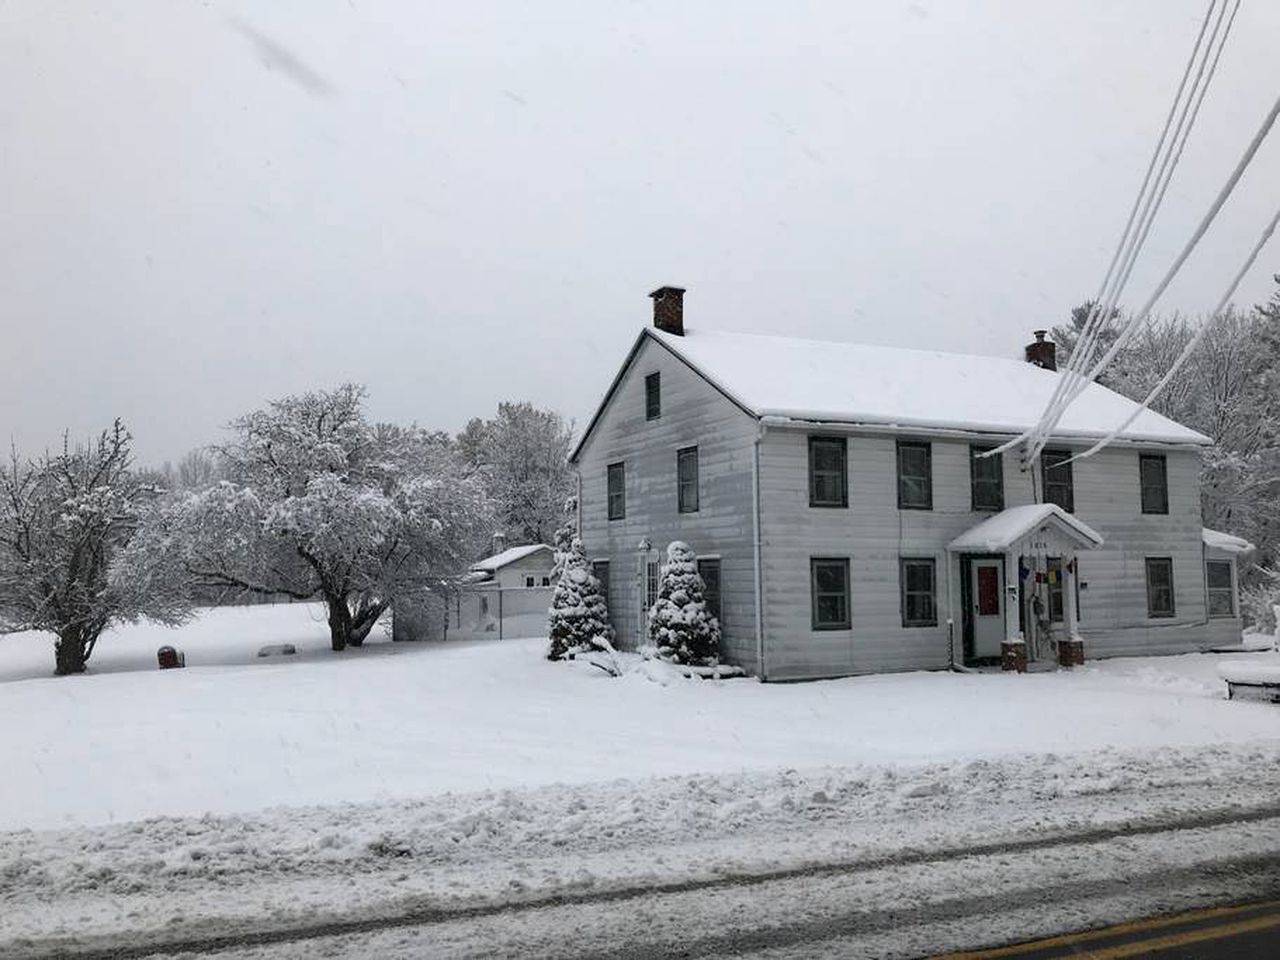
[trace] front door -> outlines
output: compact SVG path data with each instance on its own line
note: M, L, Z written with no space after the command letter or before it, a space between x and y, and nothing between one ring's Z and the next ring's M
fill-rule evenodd
M973 605L973 650L975 658L998 657L1001 653L1001 644L1005 637L1003 594L1003 561L999 559L974 559L971 564L971 601Z

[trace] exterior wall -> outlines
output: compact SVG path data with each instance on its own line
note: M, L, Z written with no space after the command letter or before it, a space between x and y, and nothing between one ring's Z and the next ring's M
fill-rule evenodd
M653 545L648 558L665 560L665 547L673 540L685 540L700 557L718 556L721 562L723 648L726 660L755 670L753 455L756 422L656 341L646 336L577 459L580 482L580 532L588 560L610 562L610 614L621 648L633 648L642 641L644 626L642 567L636 546L646 537ZM696 444L699 449L699 511L681 515L676 508L676 450ZM626 517L619 520L607 520L607 465L620 461L626 464ZM656 371L661 373L661 416L652 422L645 419L645 376Z
M946 543L991 514L970 511L969 441L949 437L932 439L933 510L898 510L895 436L847 433L848 508L809 507L807 430L778 428L767 431L761 446L762 573L765 611L765 674L768 679L801 679L895 670L947 667L949 660L947 616L954 616L957 660L962 647L958 558L947 556ZM1208 644L1198 489L1198 454L1167 448L1170 514L1144 517L1140 510L1137 448L1113 448L1073 465L1076 515L1107 538L1102 549L1079 553L1081 578L1090 585L1081 591L1081 626L1088 657L1195 650ZM851 629L836 631L811 629L810 557L849 557ZM902 627L900 605L899 558L928 556L936 560L939 619L937 627ZM1145 556L1173 557L1176 619L1154 620L1146 618ZM1004 456L1005 507L1034 502L1031 478L1018 470L1016 457Z
M506 590L526 588L525 578L531 575L535 577L535 587L542 587L542 578L550 575L554 562L553 551L547 550L535 553L506 565L496 572L493 581L496 586Z
M1194 451L1166 450L1170 512L1166 515L1141 514L1137 450L1112 447L1087 460L1074 462L1076 514L1106 538L1102 548L1079 555L1080 579L1089 585L1081 590L1080 629L1086 641L1086 657L1100 657L1190 652L1211 645L1206 605L1201 509L1199 495L1199 455ZM1172 557L1175 592L1175 618L1148 619L1145 557Z
M1241 557L1236 553L1206 546L1204 550L1204 560L1226 561L1232 563L1232 579L1234 590L1235 615L1231 617L1212 617L1208 620L1210 641L1214 647L1241 644L1244 625L1241 615L1239 588L1241 568ZM1206 575L1206 603L1207 601L1207 573Z

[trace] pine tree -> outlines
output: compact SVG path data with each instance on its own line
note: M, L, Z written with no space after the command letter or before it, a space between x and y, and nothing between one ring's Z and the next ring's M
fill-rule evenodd
M563 511L565 519L563 524L556 530L553 541L554 561L550 576L553 583L557 583L563 571L565 560L571 551L573 542L577 537L577 496L571 496L565 500Z
M550 636L548 660L567 659L571 654L593 649L593 639L600 636L612 641L613 631L608 619L607 602L598 579L591 572L580 540L574 537L564 558L561 574L556 585L549 614Z
M675 541L668 546L666 565L662 572L657 599L649 613L649 638L662 658L686 665L710 666L719 663L720 625L708 609L705 598L705 585L697 571L695 555L685 542Z

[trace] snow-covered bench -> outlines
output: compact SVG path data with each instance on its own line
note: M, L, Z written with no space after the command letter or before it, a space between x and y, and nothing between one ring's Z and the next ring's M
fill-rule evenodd
M1229 699L1257 699L1280 704L1280 661L1272 663L1256 663L1241 661L1220 665L1218 673L1227 684Z

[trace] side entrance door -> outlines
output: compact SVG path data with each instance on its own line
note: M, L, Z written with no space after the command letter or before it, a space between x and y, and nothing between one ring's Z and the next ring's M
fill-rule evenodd
M973 606L973 628L974 656L979 658L1000 656L1001 644L1005 637L1005 627L1003 593L1004 570L1002 559L974 559L971 565L971 595Z

